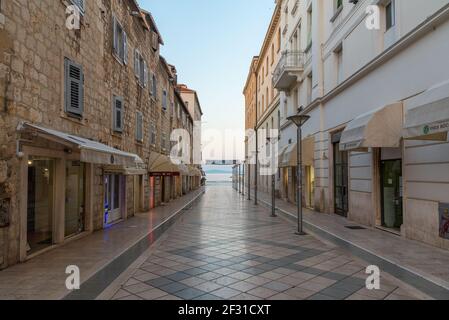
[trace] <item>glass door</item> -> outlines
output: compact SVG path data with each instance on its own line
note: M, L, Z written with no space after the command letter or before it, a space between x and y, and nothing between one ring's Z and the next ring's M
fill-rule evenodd
M55 161L52 159L47 159L30 157L28 163L27 217L27 253L32 254L53 245L53 223L54 201L54 179Z
M122 218L121 211L121 192L122 188L121 187L121 175L109 175L105 176L105 224L107 225L116 222Z
M382 226L388 228L399 230L403 223L403 191L402 168L402 160L387 160L385 161L381 161L381 180L382 202Z
M344 151L340 151L340 143L334 143L334 183L335 213L345 217L347 217L348 211L348 193L349 189L348 187L349 183L348 178L348 152Z
M66 166L66 181L65 204L65 237L69 237L80 233L84 231L85 221L84 219L85 215L85 208L84 204L85 194L85 164L78 161L67 161Z

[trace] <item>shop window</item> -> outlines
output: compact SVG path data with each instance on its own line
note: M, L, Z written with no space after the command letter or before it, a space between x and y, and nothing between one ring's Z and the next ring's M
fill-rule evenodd
M126 65L128 62L128 51L127 46L128 48L127 39L127 35L122 26L114 16L113 19L113 52L114 54L120 62Z
M65 214L65 237L69 237L80 233L85 230L85 164L78 161L67 161L66 166Z
M122 97L120 97L114 96L113 101L113 130L116 132L123 132L124 126L124 102Z
M35 157L30 157L28 161L28 179L27 202L27 254L32 254L53 245L54 201L54 196L55 160Z
M83 69L81 65L79 65L68 59L65 59L65 110L67 113L81 117L83 114L83 94L84 80Z

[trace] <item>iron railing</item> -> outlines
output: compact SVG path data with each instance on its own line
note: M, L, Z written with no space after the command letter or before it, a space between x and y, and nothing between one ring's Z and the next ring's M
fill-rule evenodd
M304 53L300 51L284 51L277 66L276 66L275 70L273 74L273 84L276 85L284 72L293 71L298 71L303 68L304 62Z

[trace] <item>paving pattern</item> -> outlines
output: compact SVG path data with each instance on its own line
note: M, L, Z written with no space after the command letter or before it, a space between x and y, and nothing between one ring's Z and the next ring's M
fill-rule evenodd
M144 261L137 269L131 271L130 275L115 293L111 299L153 300L157 299L174 300L263 300L342 300L346 299L365 300L392 299L408 300L422 297L421 293L403 285L391 276L381 276L381 290L369 291L365 286L366 275L365 270L368 264L335 246L321 241L311 235L301 237L294 234L295 227L281 218L271 218L268 210L261 206L255 206L246 200L228 186L210 186L201 200L184 213L184 217L175 225L151 248Z

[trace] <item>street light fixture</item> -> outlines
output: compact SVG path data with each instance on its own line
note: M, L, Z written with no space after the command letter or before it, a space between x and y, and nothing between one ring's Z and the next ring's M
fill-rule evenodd
M272 151L271 149L272 161L271 160L272 179L272 212L271 217L277 217L276 213L275 198L275 171L273 167L273 166L275 162L275 156L274 147ZM278 138L267 137L267 140L268 144L272 144L273 145L276 143L277 139Z
M303 221L302 198L302 127L311 117L302 113L304 108L300 107L297 114L289 117L287 119L292 122L297 126L297 187L297 209L298 229L296 233L298 235L305 235L303 228Z

